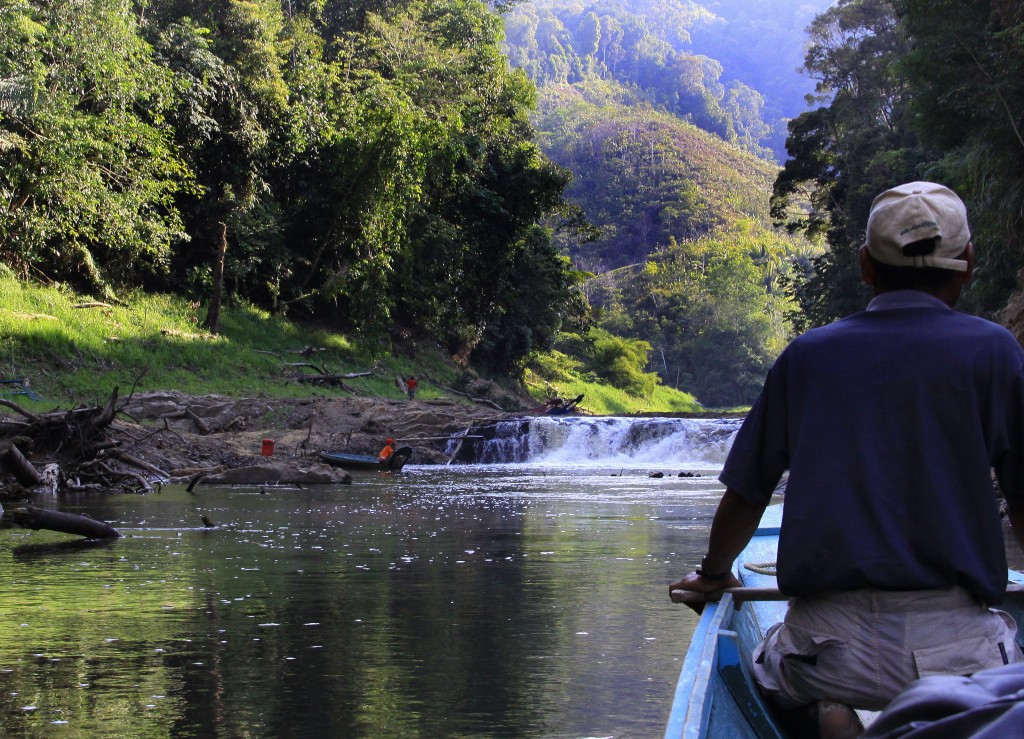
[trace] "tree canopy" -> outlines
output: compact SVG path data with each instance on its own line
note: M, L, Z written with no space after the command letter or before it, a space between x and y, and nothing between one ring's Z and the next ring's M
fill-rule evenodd
M580 307L572 289L579 277L552 244L554 216L566 208L562 193L569 176L544 157L534 140L528 115L535 103L534 86L502 55L502 18L479 0L409 0L280 4L263 0L154 0L143 7L123 0L58 1L8 5L0 18L0 256L22 274L70 282L83 290L110 295L121 289L184 290L206 297L212 288L221 233L227 234L223 278L226 292L270 309L374 337L391 334L440 340L453 354L504 370L514 369L530 351L547 346L562 322Z
M841 0L813 21L805 68L818 82L818 107L792 120L787 145L790 156L774 187L773 216L791 229L826 234L830 249L793 283L802 309L802 325L819 325L863 307L865 294L858 286L856 258L871 201L880 192L899 183L919 179L939 181L952 187L967 203L980 267L964 304L983 313L1003 308L1024 260L1022 248L1022 161L1024 154L1024 95L1019 84L1024 47L1024 12L1017 3L994 1Z

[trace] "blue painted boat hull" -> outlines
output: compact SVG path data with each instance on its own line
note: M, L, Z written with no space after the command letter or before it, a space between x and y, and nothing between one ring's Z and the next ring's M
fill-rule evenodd
M734 738L762 739L788 736L778 722L772 710L759 692L750 674L753 650L773 624L783 620L787 606L786 601L746 601L738 610L731 595L726 594L719 603L708 604L702 614L684 659L665 733L665 739ZM777 588L775 576L755 571L748 567L775 562L782 505L767 508L755 536L737 560L737 575L746 587ZM999 607L1014 616L1018 624L1024 627L1024 602L1013 597ZM1024 584L1024 574L1010 569L1007 576L1011 583Z

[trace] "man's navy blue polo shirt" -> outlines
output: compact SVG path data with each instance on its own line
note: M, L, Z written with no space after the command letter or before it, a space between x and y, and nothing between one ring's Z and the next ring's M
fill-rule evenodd
M1013 503L1024 500L1024 351L1008 331L994 323L955 311L937 299L918 291L897 291L876 296L866 311L803 334L789 345L770 371L761 394L738 433L719 480L753 504L763 505L789 469L778 558L779 584L784 593L802 595L866 587L905 590L961 586L989 605L1002 602L1007 567L997 501L991 475L994 468L1005 497Z

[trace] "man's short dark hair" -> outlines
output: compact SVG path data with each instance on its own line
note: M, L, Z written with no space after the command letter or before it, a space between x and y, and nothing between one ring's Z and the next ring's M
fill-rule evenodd
M884 290L913 289L933 294L947 286L950 282L962 278L962 273L951 270L932 267L895 266L881 262L873 257L870 258L874 261L876 286ZM930 253L935 239L927 239L907 245L904 249L904 253Z

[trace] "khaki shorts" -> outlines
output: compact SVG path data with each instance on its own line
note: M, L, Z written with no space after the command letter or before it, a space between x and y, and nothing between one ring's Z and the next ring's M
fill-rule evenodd
M881 710L910 683L919 678L937 674L969 675L986 668L1024 661L1024 657L1015 643L1016 624L1009 614L982 606L961 587L939 590L911 591L884 591L868 589L791 600L785 621L772 627L754 653L753 675L765 694L782 708L793 708L823 699L839 701L860 709Z

